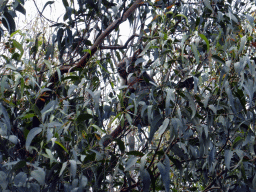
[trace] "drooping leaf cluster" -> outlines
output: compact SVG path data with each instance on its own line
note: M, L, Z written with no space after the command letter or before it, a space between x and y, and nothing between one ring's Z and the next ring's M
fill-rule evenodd
M1 75L0 110L0 190L13 191L105 191L109 190L132 191L250 191L256 190L255 157L255 139L256 63L253 1L246 2L225 0L183 1L145 1L129 16L128 20L133 36L124 47L121 43L122 21L116 23L115 30L109 34L103 35L110 25L125 15L136 1L84 0L72 1L62 0L66 11L63 22L51 25L56 30L47 43L43 34L38 34L33 44L15 39L15 35L19 34L26 39L26 34L19 32L13 33L5 44L8 53L3 53L4 62ZM150 74L154 80L147 91L131 91L130 85L120 85L116 65L126 56L131 55L139 49L139 56L134 64L138 72ZM82 68L75 65L87 54L91 55ZM102 36L104 39L95 52L91 49ZM41 13L50 5L55 1L47 1ZM26 47L30 48L29 54L24 54ZM139 81L149 83L147 78ZM133 77L137 74L130 74L128 78Z

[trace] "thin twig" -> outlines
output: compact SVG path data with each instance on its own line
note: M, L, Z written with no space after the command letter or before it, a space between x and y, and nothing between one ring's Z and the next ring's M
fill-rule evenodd
M36 0L33 0L34 3L37 10L40 15L41 16L47 20L48 21L52 23L56 23L56 22L49 19L45 17L39 9L35 1Z

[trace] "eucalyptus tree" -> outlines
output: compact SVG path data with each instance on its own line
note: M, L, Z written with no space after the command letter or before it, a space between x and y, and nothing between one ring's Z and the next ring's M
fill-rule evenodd
M12 47L6 49L15 48L11 55L2 55L5 60L5 73L1 74L1 140L0 150L1 164L0 168L1 180L0 184L3 190L46 191L59 190L72 191L163 191L254 191L256 187L255 164L255 81L254 2L216 0L172 1L165 0L155 1L134 1L86 0L72 1L62 0L65 11L62 22L51 22L55 32L47 42L42 34L38 34L31 49L29 58L21 54L25 44L13 39ZM21 66L29 59L33 61L39 58L44 58L42 63L33 62L33 68L21 70L12 65L13 61L18 62ZM123 23L128 21L130 33L126 41L122 35ZM39 13L46 18L43 11L55 1L48 1ZM125 84L121 83L117 71L126 77ZM19 6L25 3L17 0ZM116 70L122 63L122 70Z

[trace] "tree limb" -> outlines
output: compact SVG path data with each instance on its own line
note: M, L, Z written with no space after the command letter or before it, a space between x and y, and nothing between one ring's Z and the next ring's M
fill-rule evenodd
M104 40L112 31L129 17L143 2L142 0L136 0L130 8L123 14L121 18L120 18L115 21L110 25L108 27L96 40L94 44L90 49L92 54L88 53L87 53L81 58L79 62L78 62L73 65L67 65L60 67L61 76L62 75L66 73L74 71L76 69L80 68L84 68L89 60L96 52ZM44 106L46 102L50 99L49 95L55 94L51 91L46 91L48 92L43 92L36 101L36 106L41 110ZM47 87L53 90L56 85L59 81L58 74L57 70L50 78L49 80L49 84L51 84ZM111 135L115 138L118 137L123 130L119 125L116 130L113 131ZM40 125L40 121L35 115L33 118L32 129L33 127L37 127ZM105 146L106 146L112 141L106 141L104 145Z
M115 45L117 46L113 45L107 46L100 46L100 49L127 49L129 43L134 37L138 37L140 35L134 34L126 41L126 43L122 46Z
M78 68L82 68L86 66L86 64L91 57L95 54L98 48L104 40L112 31L129 17L135 10L137 8L141 5L143 1L142 0L138 0L123 14L122 18L120 18L115 21L110 25L108 27L96 40L93 46L90 48L91 54L87 52L81 59L81 60L73 65L74 66L67 65L60 67L61 74L65 74L65 73L73 71ZM49 81L49 83L53 83L49 86L49 88L53 88L57 82L58 80L58 75L57 70L52 76Z

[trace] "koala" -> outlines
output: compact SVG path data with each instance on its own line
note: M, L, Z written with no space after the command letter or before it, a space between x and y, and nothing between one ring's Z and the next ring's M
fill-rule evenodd
M128 87L126 91L131 97L125 97L123 105L124 109L131 104L133 106L133 102L131 98L137 97L136 99L138 105L139 101L143 101L145 105L139 105L138 110L140 111L148 105L150 101L150 89L154 86L151 82L155 83L153 79L151 77L147 72L141 72L141 64L135 65L136 58L130 57L131 58L126 58L124 59L118 64L117 69L118 73L121 78L122 82L121 81L122 85L127 85L127 88ZM138 117L142 114L139 112L134 116L134 119L133 124L136 126L140 125L142 126L146 126L149 124L147 115L142 118ZM133 112L131 108L130 110Z
M154 82L154 80L146 73L148 72L141 72L141 64L140 64L136 66L135 65L136 58L132 57L128 58L126 58L121 61L118 65L117 68L118 73L122 80L122 85L127 85L130 92L133 93L138 93L139 91L148 90L152 87L152 84L149 82Z

